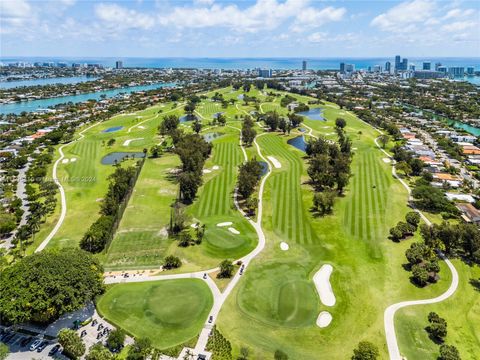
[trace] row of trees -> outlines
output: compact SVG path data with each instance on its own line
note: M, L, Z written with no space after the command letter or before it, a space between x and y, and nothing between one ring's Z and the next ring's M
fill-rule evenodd
M253 214L257 206L258 200L252 197L258 184L261 177L262 171L262 167L255 157L239 165L239 171L237 185L237 190L241 197L241 200L244 207L249 214Z
M257 134L255 129L254 128L254 123L251 117L249 116L245 116L242 126L242 128L241 133L243 142L246 147L251 146Z
M296 128L303 122L303 117L294 113L289 113L287 118L281 116L275 111L270 111L265 114L259 115L258 120L262 120L269 127L270 131L274 131L279 130L285 133L290 133L292 128Z
M106 195L101 205L100 216L90 227L81 239L80 244L81 248L92 253L97 253L102 251L107 245L113 237L115 229L115 225L123 214L123 209L134 186L137 177L143 163L137 163L136 167L123 168L116 165L115 171L109 176L109 187Z
M202 182L203 167L206 160L211 153L212 145L204 140L205 139L197 134L187 134L181 136L177 139L173 139L175 148L174 152L179 156L182 163L182 172L178 175L178 179L180 188L180 199L185 203L189 204L193 201Z
M408 236L413 235L417 229L420 221L420 215L416 212L412 211L407 213L405 217L406 222L402 221L398 222L396 226L390 229L390 237L392 240L397 242L404 239Z
M313 208L321 215L331 212L336 194L342 194L349 181L351 175L350 168L352 154L351 149L351 141L346 135L343 129L346 125L345 120L339 118L336 122L336 128L338 136L338 144L327 140L323 136L317 139L311 140L307 143L306 152L309 157L309 165L307 172L310 177L311 183L315 190Z

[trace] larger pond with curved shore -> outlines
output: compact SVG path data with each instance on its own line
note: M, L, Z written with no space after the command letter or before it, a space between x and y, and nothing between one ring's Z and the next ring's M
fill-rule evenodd
M104 165L112 165L120 162L125 159L125 160L129 159L142 158L146 155L142 152L113 152L106 155L101 159L101 163Z
M307 111L299 112L296 114L307 117L312 120L320 120L325 121L324 117L323 116L323 109L319 108L312 108Z

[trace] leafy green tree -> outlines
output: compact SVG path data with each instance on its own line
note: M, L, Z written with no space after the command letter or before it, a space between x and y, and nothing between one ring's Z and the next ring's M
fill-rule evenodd
M335 125L337 128L344 129L346 126L346 120L342 118L337 118L335 121Z
M70 248L60 250L47 250L25 257L2 271L0 275L0 314L3 320L10 323L19 323L27 321L32 321L46 323L55 320L62 314L82 308L87 302L92 300L104 291L103 278L103 269L98 260L83 250Z
M406 218L407 223L412 225L413 227L414 225L415 230L417 229L418 225L420 222L420 215L416 212L412 211L407 213L405 218Z
M390 139L388 135L382 134L384 135L379 136L378 141L379 139L380 144L381 144L383 149L385 149L385 148L388 143Z
M365 341L361 341L358 345L356 349L354 349L354 354L351 359L354 360L374 360L378 358L379 356L379 351L377 347L373 344L371 342Z
M288 360L288 355L284 352L280 350L276 350L274 354L274 359L277 360Z
M417 284L422 287L426 285L428 283L429 275L427 271L424 267L417 264L412 266L412 280Z
M122 348L124 344L126 335L124 330L122 329L115 329L110 332L110 333L107 339L106 343L109 349L114 350L118 350Z
M0 342L0 360L5 360L7 357L9 353L9 347L5 344Z
M233 274L234 267L231 261L227 260L225 260L221 262L220 267L220 271L217 276L217 278L231 278Z
M408 163L404 161L401 161L394 166L396 166L396 170L399 171L403 172L408 178L411 173L412 173L412 169Z
M108 140L107 145L108 146L110 147L114 145L116 141L114 138L112 138Z
M336 196L336 192L332 190L324 190L326 191L314 193L314 199L313 197L314 209L317 211L323 216L323 215L331 213L335 200Z
M173 131L177 129L180 123L179 117L175 115L168 115L164 117L162 122L159 127L159 133L162 135L171 135Z
M162 150L159 145L154 145L150 150L151 156L153 158L157 158L162 154Z
M451 345L445 345L445 344L440 346L440 355L439 360L461 360L461 358L458 350L455 346Z
M84 354L86 349L84 344L78 334L74 330L68 329L62 329L58 334L58 340L59 344L63 347L63 353L72 359L78 359Z
M261 176L262 168L259 162L254 158L249 160L239 166L238 183L238 193L244 198L249 198L252 193L254 192L257 185Z
M89 352L84 359L89 360L113 360L114 358L113 354L105 347L99 342L90 347Z
M440 342L443 342L445 337L447 336L447 323L445 319L441 318L438 314L434 312L430 312L428 316L428 320L430 324L431 325L427 326L426 330L430 335L431 337Z
M152 351L152 348L150 339L146 338L138 338L140 339L135 339L135 342L132 347L131 347L127 356L127 360L144 360L148 358Z
M4 213L6 212L0 212L0 235L4 235L8 234L16 228L16 218L14 214Z
M163 268L168 270L170 269L179 268L182 264L181 260L178 257L171 255L165 257L163 267L162 265Z

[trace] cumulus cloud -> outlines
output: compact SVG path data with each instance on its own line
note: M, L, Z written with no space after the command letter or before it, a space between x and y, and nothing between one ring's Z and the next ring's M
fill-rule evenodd
M299 13L296 17L296 19L292 28L295 31L302 31L311 28L315 27L319 27L329 22L341 21L346 13L346 8L337 8L330 6L322 9L317 9L310 7Z
M95 6L95 14L98 19L111 29L117 30L136 29L144 29L144 30L152 28L155 24L155 18L151 15L138 12L115 4L107 3L101 3Z
M435 4L433 2L425 0L414 0L410 1L404 2L377 16L372 20L371 25L379 27L382 31L399 32L409 32L415 29L415 25L421 23L428 21L435 8Z
M31 15L32 9L30 5L27 1L23 0L2 0L0 3L0 33L6 33L13 32L15 28L24 25L28 20Z

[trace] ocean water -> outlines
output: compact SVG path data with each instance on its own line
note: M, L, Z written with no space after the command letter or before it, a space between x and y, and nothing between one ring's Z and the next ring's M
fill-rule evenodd
M177 68L242 69L266 68L277 69L301 69L303 60L307 60L307 68L316 70L339 69L339 64L342 62L354 64L357 69L366 69L370 66L379 65L383 66L387 60L394 64L394 56L390 57L373 57L367 58L345 57L319 58L311 57L297 58L192 58L177 57L153 58L128 57L120 58L64 58L54 57L50 58L42 57L0 57L0 62L7 63L16 62L20 61L29 63L50 61L55 62L98 64L108 67L113 67L118 59L123 61L124 67L165 68ZM480 57L434 57L430 58L420 57L409 58L409 64L421 65L423 61L429 61L433 64L439 62L446 66L474 66L477 71L480 70Z

